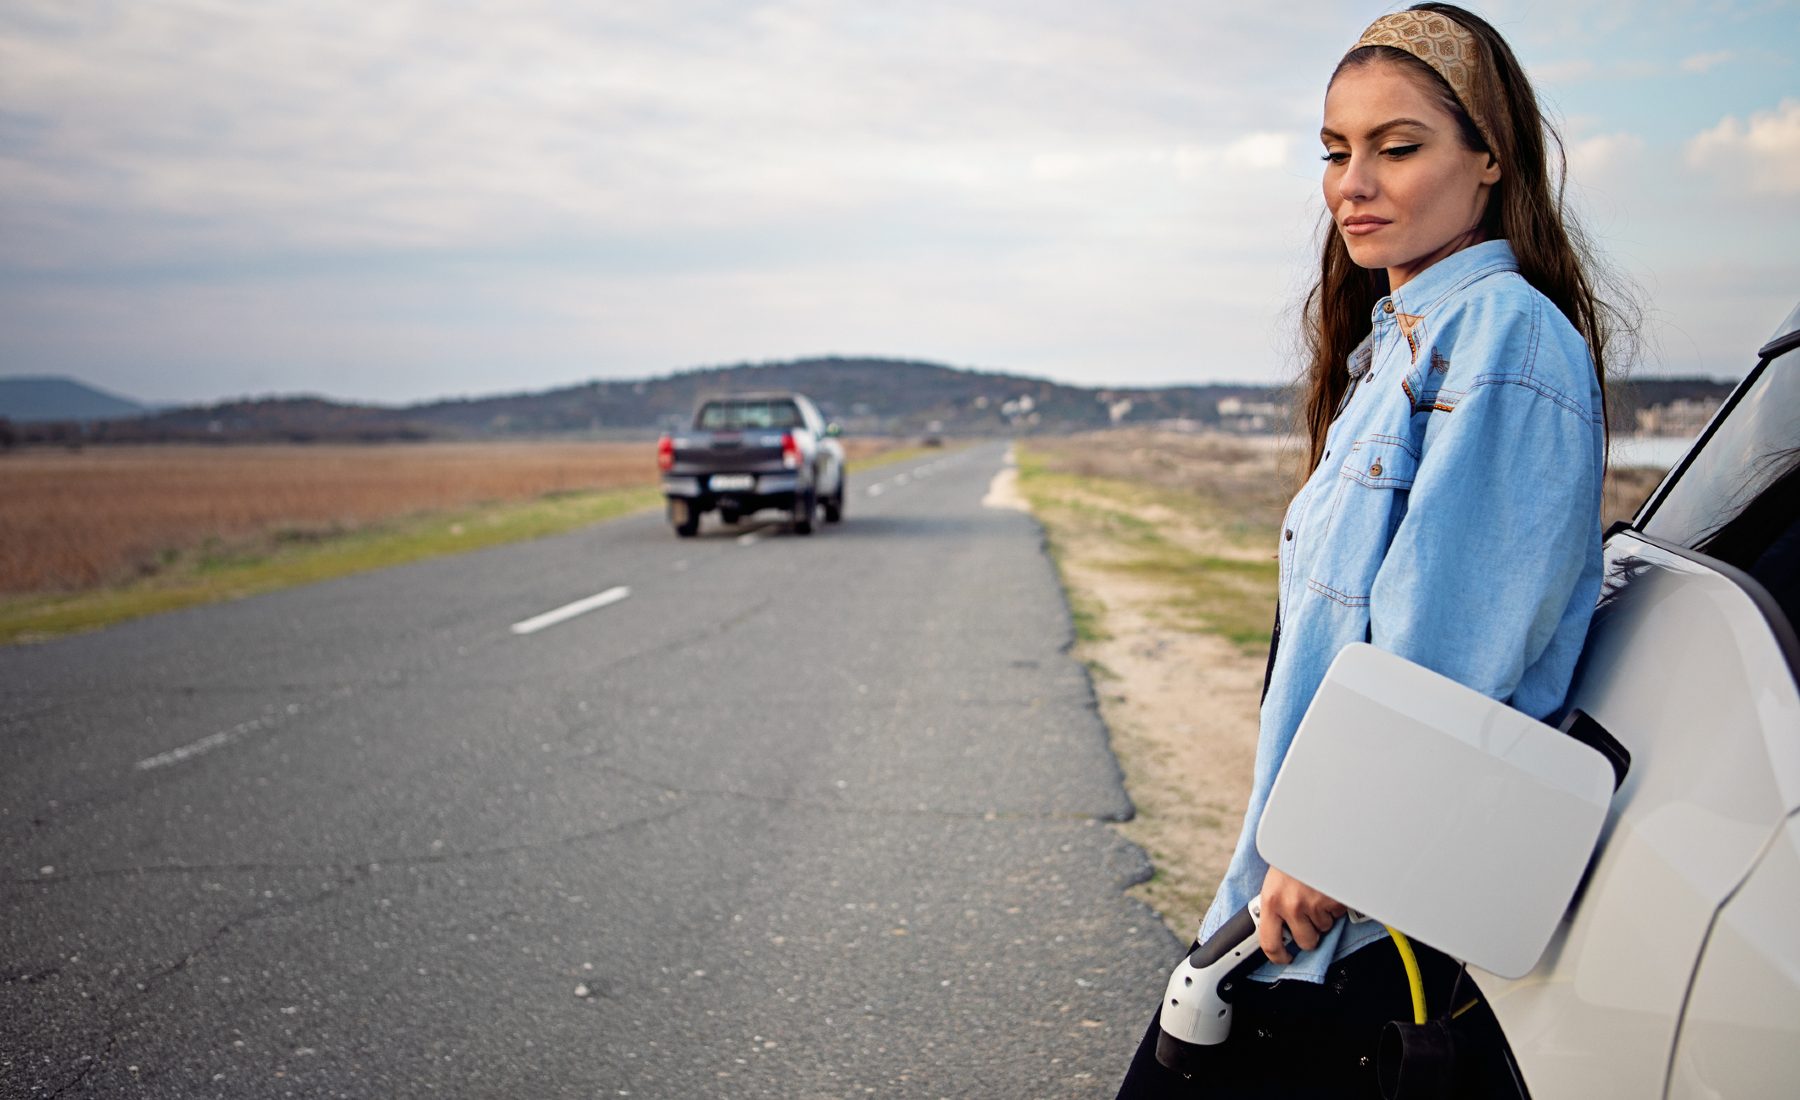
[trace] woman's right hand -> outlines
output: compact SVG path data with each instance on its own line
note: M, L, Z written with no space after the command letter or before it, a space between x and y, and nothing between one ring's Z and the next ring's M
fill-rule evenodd
M1345 915L1347 908L1328 896L1271 867L1265 877L1261 892L1262 917L1258 926L1259 943L1266 956L1275 963L1286 964L1293 961L1281 936L1284 927L1290 932L1295 943L1303 950L1311 950L1317 947L1324 932L1328 931L1339 917Z

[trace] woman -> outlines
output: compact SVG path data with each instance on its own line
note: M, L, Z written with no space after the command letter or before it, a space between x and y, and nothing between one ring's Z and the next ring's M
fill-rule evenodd
M1156 1065L1154 1023L1119 1096L1377 1095L1374 1050L1384 1022L1411 1018L1408 988L1396 950L1379 922L1350 922L1339 902L1265 864L1253 840L1274 777L1326 667L1345 644L1367 640L1543 718L1561 707L1601 582L1599 507L1605 448L1603 389L1608 327L1577 232L1565 220L1546 149L1558 146L1510 49L1488 23L1453 5L1424 4L1377 19L1339 64L1326 90L1323 194L1331 223L1304 319L1311 360L1303 406L1313 471L1289 507L1281 535L1278 627L1265 690L1252 794L1235 855L1200 932L1204 938L1253 898L1262 898L1261 942L1270 959L1236 1003L1233 1030L1211 1069L1185 1079ZM1422 950L1429 993L1444 999L1457 972L1452 961Z

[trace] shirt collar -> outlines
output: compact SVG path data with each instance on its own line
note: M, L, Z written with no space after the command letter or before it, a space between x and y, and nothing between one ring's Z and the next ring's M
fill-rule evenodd
M1372 327L1370 332L1366 334L1351 352L1347 360L1347 367L1349 375L1352 380L1360 379L1369 369L1372 364L1374 331Z
M1480 276L1500 271L1518 271L1518 264L1508 241L1500 239L1485 241L1453 253L1422 271L1395 293L1378 301L1372 310L1372 323L1378 324L1389 311L1385 308L1391 302L1393 311L1417 315L1425 313L1451 291Z

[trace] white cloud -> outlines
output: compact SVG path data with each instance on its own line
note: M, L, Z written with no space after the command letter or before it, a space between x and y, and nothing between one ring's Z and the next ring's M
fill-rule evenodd
M1275 132L1262 132L1245 135L1229 144L1224 151L1225 161L1229 165L1253 169L1277 169L1289 164L1294 144L1294 134Z
M1269 173L1293 167L1292 152L1295 142L1292 134L1253 131L1225 142L1201 145L1183 144L1172 147L1143 147L1105 150L1045 152L1031 156L1029 172L1035 179L1057 181L1111 174L1152 186L1171 172L1185 184L1207 176L1217 180L1223 172Z
M564 237L571 231L706 231L897 203L1017 201L1017 185L1103 170L1122 181L1128 169L1168 173L1149 153L1198 140L1226 144L1244 106L1232 93L1254 27L1210 26L1174 5L1152 4L1127 16L1099 11L1046 15L1005 5L920 4L889 12L798 0L746 7L711 0L577 15L557 4L464 5L447 9L323 2L289 6L133 5L79 15L79 34L46 34L30 20L0 21L0 98L11 111L52 123L35 155L0 159L0 203L13 209L109 210L128 215L138 234L126 247L156 256L210 249L365 249L487 246L529 235ZM61 238L66 258L91 263L118 256L118 240ZM1276 151L1265 142L1232 149L1231 163L1267 169ZM1222 55L1203 68L1190 58L1217 50Z
M1682 71L1694 74L1703 74L1717 66L1731 60L1736 55L1730 50L1719 50L1695 54L1685 58L1679 63Z
M1553 86L1574 83L1592 78L1597 73L1597 67L1591 58L1571 58L1537 63L1531 68L1530 75L1535 82Z
M456 362L455 388L479 391L484 363L544 364L557 377L835 350L914 354L1085 378L1246 378L1273 374L1271 332L1291 333L1294 292L1310 267L1319 173L1310 153L1327 73L1373 9L1352 13L1335 0L1295 0L1275 29L1253 8L1164 0L1077 5L1018 0L920 0L890 5L821 0L465 1L243 0L6 0L0 17L0 362L48 370L107 363L166 374L149 386L102 378L123 391L165 396L205 366L218 378L250 363L293 364L295 389L333 363L350 378L382 376L385 397L442 391ZM1641 210L1698 185L1691 172L1641 172L1670 115L1653 102L1632 116L1608 96L1624 55L1675 58L1719 43L1669 30L1678 47L1593 49L1562 65L1529 63L1540 82L1568 82L1573 184ZM1493 0L1493 17L1530 54L1567 57L1569 41L1611 43L1607 27L1662 27L1621 0L1539 12L1525 0ZM1785 178L1760 142L1770 123L1744 115L1749 99L1709 98L1697 119L1746 118L1695 141L1746 179ZM1716 224L1760 203L1724 203L1691 231L1712 249L1769 247L1768 219L1721 245ZM1696 95L1725 97L1722 81L1689 81ZM1657 231L1658 250L1685 230Z
M1721 177L1731 190L1783 197L1800 196L1800 100L1784 99L1777 109L1753 113L1746 122L1735 116L1726 116L1718 124L1694 137L1686 146L1686 161L1691 167Z
M1607 83L1623 80L1638 80L1666 75L1670 70L1666 62L1634 57L1614 58L1601 63L1590 57L1582 57L1541 62L1530 65L1528 70L1533 82L1548 86L1575 84L1586 82Z
M1570 178L1577 183L1591 183L1614 175L1629 165L1644 148L1643 139L1629 132L1615 132L1590 136L1569 142L1566 149Z

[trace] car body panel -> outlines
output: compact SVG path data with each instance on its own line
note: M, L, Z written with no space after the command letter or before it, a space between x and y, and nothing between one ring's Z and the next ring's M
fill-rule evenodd
M1753 867L1800 794L1800 756L1793 745L1800 727L1800 698L1783 652L1759 606L1739 584L1699 561L1624 531L1607 542L1607 582L1569 702L1585 711L1623 743L1637 762L1618 793L1580 902L1531 975L1515 982L1477 971L1477 981L1516 1052L1533 1098L1660 1094L1693 970L1716 914Z
M1797 304L1777 327L1769 340L1758 352L1758 358L1768 358L1800 345L1800 304Z
M1794 935L1794 900L1800 897L1800 818L1789 817L1747 880L1719 913L1693 982L1670 1076L1669 1097L1692 1098L1791 1096L1800 1082L1800 939Z

